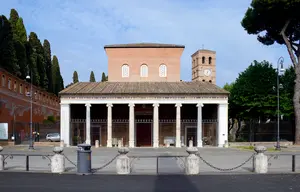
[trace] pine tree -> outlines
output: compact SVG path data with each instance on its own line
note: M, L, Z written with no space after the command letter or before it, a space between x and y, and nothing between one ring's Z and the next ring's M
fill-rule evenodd
M107 77L103 71L102 75L101 82L103 82L107 81Z
M58 94L62 89L63 91L64 85L63 80L60 72L60 68L57 56L54 55L52 61L52 75L54 90L54 92L57 96Z
M74 71L73 74L73 83L75 83L79 82L78 75L77 71Z
M53 86L52 82L53 84L52 75L52 68L51 55L51 51L50 42L46 39L45 38L43 45L44 52L45 64L45 68L46 74L48 81L48 89L47 87L48 92L53 92Z
M14 46L13 35L12 27L7 19L3 14L1 17L0 15L0 67L2 67L8 71L15 75L20 75L20 68L17 62L17 59Z
M91 71L90 76L90 82L96 82L95 78L94 73L95 72Z

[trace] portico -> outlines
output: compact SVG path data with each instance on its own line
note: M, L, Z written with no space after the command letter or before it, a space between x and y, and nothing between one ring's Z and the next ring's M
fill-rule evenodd
M223 147L227 139L228 125L228 114L227 93L215 86L205 93L201 93L199 89L207 89L207 85L212 88L212 85L204 82L194 82L189 85L185 85L185 89L190 88L190 93L183 94L179 89L175 94L168 90L160 91L163 93L157 93L154 87L152 93L143 94L143 90L135 90L140 94L132 94L126 93L126 83L121 83L124 94L118 94L120 88L120 84L106 82L106 83L96 83L99 85L94 86L94 93L86 92L82 89L78 91L83 83L79 83L72 86L61 92L61 136L67 146L74 144L74 136L81 135L81 142L92 144L95 142L91 138L95 133L102 146L111 147L115 145L114 139L122 139L122 144L131 147L150 146L155 148L165 146L167 141L174 144L174 147L181 147L186 145L188 140L192 139L197 147L203 147L203 142L204 132L214 131L216 129L214 145L219 147ZM109 94L103 92L97 92L95 88L104 85L107 87L114 85L115 90ZM82 131L82 135L77 130L77 135L72 134L75 128L73 120L81 119ZM176 82L172 86L183 86L184 82ZM93 127L91 131L91 124L99 130L96 134ZM165 82L154 83L164 85L171 83ZM148 83L148 90L152 85Z

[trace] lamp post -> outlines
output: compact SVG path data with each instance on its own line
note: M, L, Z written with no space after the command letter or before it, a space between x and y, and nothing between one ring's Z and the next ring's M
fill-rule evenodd
M30 98L30 138L29 149L33 149L32 150L34 149L33 142L32 133L33 135L32 124L32 107L33 109L32 105L33 107L32 103L33 99L32 98L32 78L33 80L32 75L32 71L30 71L30 76L28 75L27 74L26 79L30 79L30 96L29 94Z
M281 149L280 144L280 102L279 93L281 83L280 85L279 81L279 78L280 74L284 72L283 64L284 60L283 56L282 58L281 56L278 60L277 65L277 139L276 150L280 150Z

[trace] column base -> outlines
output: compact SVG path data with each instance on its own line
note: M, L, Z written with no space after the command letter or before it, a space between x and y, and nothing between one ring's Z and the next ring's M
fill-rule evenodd
M158 140L157 142L153 142L153 148L159 148L159 145Z
M135 146L135 142L133 141L129 141L129 146L130 148L134 148Z
M197 147L203 147L203 141L202 140L198 140L197 143Z
M224 144L218 144L218 147L223 148L224 146Z
M180 141L176 141L176 148L181 148L181 141L179 140Z
M112 141L111 140L107 140L107 147L112 147Z
M85 143L89 145L91 145L91 140L86 140Z

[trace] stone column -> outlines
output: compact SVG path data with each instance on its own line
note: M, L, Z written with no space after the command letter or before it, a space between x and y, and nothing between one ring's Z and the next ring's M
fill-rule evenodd
M225 144L228 139L228 104L219 104L218 107L218 122L217 139L218 147L224 147Z
M153 146L154 148L158 148L159 146L159 107L158 109L159 105L158 103L154 103L153 105L154 109L153 114Z
M61 141L64 141L64 143L68 148L70 145L70 104L61 104L60 117L60 133Z
M203 146L202 142L203 144L202 137L202 107L205 106L201 103L198 103L197 106L198 109L197 114L197 147L201 147Z
M256 146L258 147L254 147L256 148L254 149L257 154L254 157L253 166L255 174L256 173L267 173L268 171L268 157L263 153L266 151L266 147L262 146Z
M178 103L175 105L176 109L176 147L181 147L181 110L182 104L180 103Z
M5 164L4 161L4 155L1 155L0 153L0 171L3 171L5 169L4 164ZM2 152L3 148L4 147L0 146L0 152Z
M135 121L134 106L135 106L134 103L131 103L127 106L129 106L129 147L131 148L135 147Z
M110 103L109 103L105 106L107 106L107 147L112 147L112 109L113 105Z
M90 110L91 105L92 104L88 103L86 105L85 103L86 109L86 139L85 143L90 145L91 143L91 136L90 127L91 123Z

